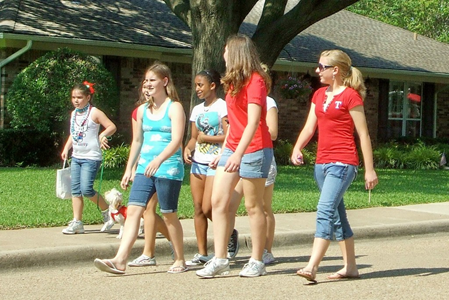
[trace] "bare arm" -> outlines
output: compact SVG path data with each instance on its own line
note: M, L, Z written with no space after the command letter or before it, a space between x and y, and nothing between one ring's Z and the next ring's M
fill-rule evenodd
M93 112L92 116L92 120L97 123L104 127L104 130L100 133L99 138L100 144L102 149L107 149L109 148L108 141L107 137L113 135L116 131L116 126L101 110L97 109Z
M72 136L70 135L67 140L63 150L61 154L61 157L63 160L67 160L68 158L68 153L71 148L72 148L73 142Z
M192 163L191 159L192 153L194 150L196 145L198 134L198 130L195 124L195 122L191 122L191 137L184 149L184 159L186 163L190 164Z
M271 140L274 141L277 139L278 133L278 111L276 107L272 107L267 111L266 120L267 126L268 126L271 137Z
M126 190L130 180L133 178L133 171L137 161L140 151L142 144L143 139L142 122L142 118L145 107L143 105L138 108L137 114L137 121L133 125L132 129L133 139L131 144L129 156L126 168L125 173L122 178L121 183L121 187Z
M171 120L172 130L172 139L162 152L155 158L149 163L145 170L144 175L147 176L153 176L157 171L159 167L163 162L174 154L182 145L182 141L184 132L185 120L185 113L181 103L177 102L173 102L170 108L169 112L169 116Z
M370 190L374 188L378 184L378 180L377 175L374 169L373 160L373 155L371 142L367 126L366 119L364 111L363 106L359 105L350 110L350 114L354 122L354 124L360 139L360 143L363 156L365 171L365 188Z
M315 132L317 125L317 118L315 112L315 104L311 102L311 105L307 119L306 123L301 131L295 144L292 152L291 161L294 165L298 165L303 164L303 155L301 151L308 143L313 136Z

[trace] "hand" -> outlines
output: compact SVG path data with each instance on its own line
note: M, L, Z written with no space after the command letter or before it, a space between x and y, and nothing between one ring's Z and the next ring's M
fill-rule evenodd
M61 154L62 161L63 160L67 160L68 156L68 155L67 151L63 151Z
M300 165L304 164L303 156L302 152L298 149L294 148L290 159L292 164L295 165Z
M224 171L227 172L237 172L239 169L241 162L241 156L235 153L233 153L228 159L224 167Z
M126 190L129 185L129 182L132 176L132 172L126 171L122 178L122 179L120 184L122 189L125 190Z
M197 142L200 144L205 143L204 137L207 136L203 133L205 132L199 132L197 138Z
M218 165L219 161L221 157L221 153L219 154L209 163L209 167L213 169L217 169L216 168Z
M366 171L365 174L365 188L368 190L370 190L374 188L378 183L378 178L376 173L373 169L372 171Z
M159 168L161 163L157 157L156 157L149 163L145 169L144 174L145 176L150 177L155 175L158 169Z
M100 147L103 149L108 149L111 147L108 144L108 138L105 136L100 135L99 139L100 143Z
M186 147L184 150L184 160L187 164L191 164L192 162L191 157L192 159L192 154L190 149Z

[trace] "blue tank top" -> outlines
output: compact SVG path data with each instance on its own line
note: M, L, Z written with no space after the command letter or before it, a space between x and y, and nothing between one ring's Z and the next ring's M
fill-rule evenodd
M148 164L165 149L172 139L172 128L171 121L168 114L172 101L170 100L162 117L154 116L148 108L148 104L144 106L144 111L142 121L143 141L140 153L140 157L136 173L143 174ZM181 147L174 153L174 154L162 163L154 176L159 178L163 178L182 181L184 176L184 170Z

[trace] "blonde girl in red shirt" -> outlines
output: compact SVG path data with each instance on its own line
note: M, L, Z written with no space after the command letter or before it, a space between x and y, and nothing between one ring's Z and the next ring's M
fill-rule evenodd
M373 166L372 148L363 106L363 100L366 90L361 72L353 66L351 60L347 54L340 50L328 50L321 53L318 66L315 71L319 76L320 82L327 86L317 90L314 94L306 123L300 134L294 147L291 159L292 163L296 165L303 164L303 155L301 151L307 144L313 136L317 128L319 128L317 156L315 166L315 178L320 190L320 196L317 209L316 232L311 256L308 265L304 268L297 271L298 275L314 283L318 267L326 252L331 240L335 238L339 243L343 255L344 265L342 269L328 277L328 279L358 278L359 274L355 259L354 241L353 234L347 218L343 198L344 194L356 176L359 162L354 136L354 127L357 131L364 159L365 177L365 188L371 190L377 185L378 179Z

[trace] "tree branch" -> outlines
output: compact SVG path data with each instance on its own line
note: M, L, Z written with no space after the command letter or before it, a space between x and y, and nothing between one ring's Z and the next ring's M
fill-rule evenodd
M189 0L163 0L166 4L174 14L178 17L190 28L192 23L191 16L191 9L190 5Z

